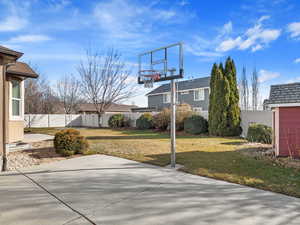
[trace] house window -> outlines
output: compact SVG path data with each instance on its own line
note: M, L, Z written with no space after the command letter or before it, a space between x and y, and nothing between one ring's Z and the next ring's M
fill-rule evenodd
M11 83L11 111L12 119L18 119L22 118L22 82L18 80L12 80Z
M170 103L171 97L170 93L165 93L167 94L163 94L163 103Z
M194 101L197 101L204 100L204 89L198 89L194 91Z

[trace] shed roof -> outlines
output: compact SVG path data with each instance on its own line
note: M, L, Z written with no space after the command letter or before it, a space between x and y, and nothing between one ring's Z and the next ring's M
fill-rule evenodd
M210 77L204 77L200 78L194 79L182 81L177 82L177 90L181 91L185 90L201 88L210 86ZM149 95L157 94L161 93L170 92L170 84L168 83L169 84L164 84L155 89L148 93L146 94Z
M273 85L271 86L269 99L266 102L266 104L277 104L296 103L300 103L300 83L289 83L291 84L287 84Z
M25 63L21 62L17 62L13 64L12 63L9 67L8 65L7 72L9 74L23 76L25 77L36 78L38 77L38 74L31 69L30 66Z

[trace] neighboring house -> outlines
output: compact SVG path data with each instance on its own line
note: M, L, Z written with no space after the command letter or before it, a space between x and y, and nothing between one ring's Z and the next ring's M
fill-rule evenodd
M3 149L6 144L22 141L23 137L24 121L24 80L27 78L37 78L38 76L27 64L17 61L24 53L19 52L0 46L0 127L1 131L0 140L0 153L3 153Z
M112 103L108 109L107 108L106 112L114 113L131 112L133 108L137 108L138 107L134 105L130 105L120 104ZM83 103L78 105L78 113L89 114L96 114L97 112L95 109L95 105L91 103Z
M300 157L300 92L300 83L290 83L292 84L273 85L271 86L269 99L264 102L271 108L273 112L273 143L275 150L277 156L289 156Z
M177 91L176 98L177 104L181 104L185 103L190 105L194 111L199 112L204 111L208 111L209 105L210 81L210 77L199 78L190 80L180 81L176 83L176 93ZM170 106L171 96L170 88L170 84L164 84L153 90L146 95L148 98L148 108L155 108L159 110Z

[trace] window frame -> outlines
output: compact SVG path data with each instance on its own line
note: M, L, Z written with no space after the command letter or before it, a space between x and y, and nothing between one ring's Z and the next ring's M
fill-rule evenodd
M10 88L9 95L9 120L17 121L21 121L24 120L24 81L20 79L14 78L12 78L9 82L9 90ZM20 98L13 97L13 81L15 81L19 82L20 94ZM13 115L13 101L18 101L19 103L19 115Z
M163 96L163 103L166 103L164 104L169 103L171 102L171 93L164 93ZM164 96L170 96L168 97L164 98L166 97Z
M195 89L194 92L194 101L204 101L205 99L205 88L198 88L200 89ZM196 94L197 90L199 92L198 97L199 98L196 98ZM200 91L203 93L202 98L200 98Z

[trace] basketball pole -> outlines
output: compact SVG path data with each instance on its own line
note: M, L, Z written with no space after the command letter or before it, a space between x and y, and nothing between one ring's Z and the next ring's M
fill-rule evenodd
M175 168L176 166L176 90L175 81L176 80L172 79L170 84L171 86L171 130L170 128L171 136L171 168Z

